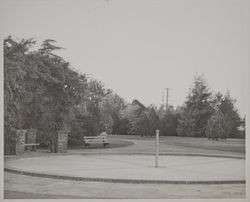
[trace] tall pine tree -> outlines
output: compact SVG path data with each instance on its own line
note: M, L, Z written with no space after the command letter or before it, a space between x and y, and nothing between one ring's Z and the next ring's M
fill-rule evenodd
M205 131L208 120L210 117L213 111L211 104L211 95L212 95L204 79L202 76L195 76L193 86L187 98L183 111L180 115L180 119L178 121L177 134L181 136L205 137Z

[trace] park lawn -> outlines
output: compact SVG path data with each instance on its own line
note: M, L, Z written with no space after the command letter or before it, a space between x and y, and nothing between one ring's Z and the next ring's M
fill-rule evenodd
M105 148L103 149L108 148L116 148L128 146L133 145L133 141L132 143L131 141L118 138L112 135L109 135L108 137L108 141L110 144L105 147L100 143L92 144L87 147L86 148L82 142L82 144L69 147L70 150L79 149L98 149Z
M245 152L245 140L243 139L230 139L214 141L203 137L189 137L169 136L160 136L160 147L161 151L185 151L200 152L204 151L204 152L208 150L220 153L239 153L244 154ZM135 142L139 143L134 146L139 148L138 149L138 150L142 150L143 148L140 147L145 147L144 150L146 151L148 146L148 148L153 146L155 141L155 137L146 136L140 137L142 136L128 135L116 135L113 137L120 138L132 141L137 141ZM144 144L139 144L142 143Z
M207 138L203 138L183 137L173 137L170 136L166 138L162 138L162 142L169 145L172 144L172 145L189 147L194 148L200 148L214 150L225 151L234 152L245 153L245 140L243 139L228 139L215 141L211 140L208 140Z

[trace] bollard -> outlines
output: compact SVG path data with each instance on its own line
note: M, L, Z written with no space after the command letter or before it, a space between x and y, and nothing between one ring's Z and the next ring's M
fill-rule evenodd
M159 149L158 150L159 144L159 130L156 130L156 139L155 150L156 148L155 153L155 166L157 169L158 165L158 161Z

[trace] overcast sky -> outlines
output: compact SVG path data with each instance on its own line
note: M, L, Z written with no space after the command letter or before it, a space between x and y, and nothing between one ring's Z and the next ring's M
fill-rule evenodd
M55 39L58 45L67 48L59 53L77 69L83 73L87 73L103 82L107 87L111 88L122 97L129 101L136 98L146 105L152 104L161 105L162 88L170 88L170 104L175 106L183 104L195 74L203 74L209 86L214 92L230 90L232 97L237 99L237 107L243 116L247 108L247 79L249 75L248 64L248 21L247 0L72 0L5 0L1 0L0 10L1 24L0 30L5 36L12 35L15 39L35 37L40 42L45 39Z

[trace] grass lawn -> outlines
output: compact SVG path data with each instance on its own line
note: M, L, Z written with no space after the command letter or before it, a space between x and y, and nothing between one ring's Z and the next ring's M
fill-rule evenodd
M245 153L245 140L243 139L230 139L214 141L213 140L209 140L206 138L202 138L184 137L168 137L164 139L163 138L163 142L170 145L170 144L178 146L182 146L194 148L198 148L223 151L237 152L241 153Z
M114 136L110 136L108 137L108 141L110 144L105 147L103 146L104 145L99 143L95 144L92 144L87 147L84 146L84 144L73 146L72 146L68 148L72 150L77 149L87 149L85 150L92 149L99 149L97 148L102 149L103 147L103 149L108 148L116 148L128 146L133 145L133 142L132 142L128 140L124 140L119 138L115 138Z
M183 137L175 136L160 136L160 147L161 151L165 151L167 152L170 148L175 151L184 151L182 150L188 151L197 152L209 150L223 153L227 152L234 153L240 153L244 154L245 152L245 140L243 139L229 139L221 140L221 139L217 141L209 140L206 138ZM114 137L126 139L132 141L139 141L144 142L145 147L148 147L147 146L150 142L154 144L155 138L156 137L144 136L144 137L128 135L118 135ZM136 146L139 147L139 145Z

